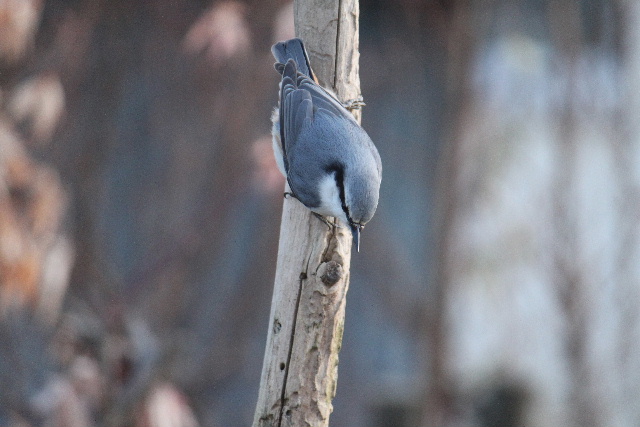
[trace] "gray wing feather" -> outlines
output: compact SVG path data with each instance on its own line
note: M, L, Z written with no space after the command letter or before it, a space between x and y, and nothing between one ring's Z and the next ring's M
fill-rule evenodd
M311 94L306 90L297 88L297 76L300 75L297 71L295 61L290 59L284 67L280 98L280 128L285 170L288 171L290 150L294 147L300 132L306 121L312 121L314 108Z
M309 91L313 100L315 110L321 108L330 112L338 117L346 118L355 122L355 119L352 114L347 111L344 107L335 97L320 86L303 75L298 75L297 83L299 88Z
M284 105L286 118L285 129L285 139L288 144L288 148L293 149L298 138L300 131L304 125L305 121L313 119L313 106L310 94L306 91L298 89L289 92L286 97Z

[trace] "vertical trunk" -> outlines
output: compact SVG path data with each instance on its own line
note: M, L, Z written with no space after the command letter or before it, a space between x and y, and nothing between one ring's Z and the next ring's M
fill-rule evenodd
M260 389L253 426L327 426L336 389L338 356L341 344L350 267L351 237L349 230L342 228L331 229L310 214L309 210L292 197L284 199L276 275ZM323 85L332 88L341 99L355 98L359 93L358 60L358 0L295 1L294 8L296 32L305 42L315 72Z

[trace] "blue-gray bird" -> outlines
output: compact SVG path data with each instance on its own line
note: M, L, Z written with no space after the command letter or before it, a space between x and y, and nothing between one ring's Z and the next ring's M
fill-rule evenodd
M351 229L355 245L358 252L360 231L373 216L377 208L381 178L381 162L379 154L370 137L333 93L318 84L310 65L302 40L295 38L275 45L271 49L276 60L275 67L282 77L280 85L279 104L272 116L272 128L274 152L279 169L287 179L293 196L318 215L335 217Z

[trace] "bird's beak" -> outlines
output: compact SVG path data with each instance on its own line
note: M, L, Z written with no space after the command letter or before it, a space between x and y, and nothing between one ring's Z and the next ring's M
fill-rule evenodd
M363 227L362 225L356 224L350 224L350 226L352 233L353 238L353 242L356 247L357 252L359 252L360 234L360 232Z

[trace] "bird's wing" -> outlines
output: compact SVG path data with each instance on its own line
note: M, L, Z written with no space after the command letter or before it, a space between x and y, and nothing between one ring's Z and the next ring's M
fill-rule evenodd
M281 85L280 102L280 129L285 169L288 173L289 164L288 159L289 152L294 148L301 130L306 122L311 122L313 119L313 108L312 95L306 90L298 88L297 81L298 74L294 60L290 59L285 66Z
M325 110L330 113L339 118L347 119L355 122L355 118L353 116L338 100L335 96L320 86L303 74L299 74L297 78L297 84L299 88L308 91L311 95L314 107L314 111L321 109Z
M345 122L351 122L352 126L359 127L352 114L344 108L342 104L331 94L308 77L297 70L297 65L294 59L289 59L282 70L282 77L280 99L280 129L285 169L288 174L288 169L291 162L291 155L295 156L295 146L302 131L305 126L310 130L304 135L311 135L317 131L326 135L327 132L334 132L339 128L351 128ZM330 128L311 130L317 117L322 117L325 124L330 123ZM307 143L316 144L324 141L307 141ZM313 153L308 153L310 158L313 158ZM330 155L326 151L324 155Z

